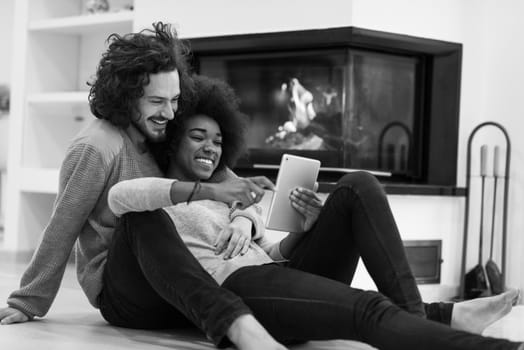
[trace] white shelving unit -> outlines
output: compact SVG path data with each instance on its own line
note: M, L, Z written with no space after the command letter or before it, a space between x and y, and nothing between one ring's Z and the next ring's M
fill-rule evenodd
M111 11L99 14L85 14L84 0L16 0L14 30L17 34L13 49L13 71L10 121L9 126L8 169L5 222L3 250L29 251L36 247L41 233L49 219L58 188L58 173L66 149L74 135L93 117L90 112L87 99L89 87L87 83L95 72L97 64L106 47L106 39L110 33L128 33L134 30L135 12L127 10L111 12L114 9L134 4L134 0L109 0Z

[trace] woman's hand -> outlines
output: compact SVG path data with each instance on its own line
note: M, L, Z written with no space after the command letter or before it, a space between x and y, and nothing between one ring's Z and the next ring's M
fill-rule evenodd
M239 254L243 255L248 251L252 236L251 232L252 224L250 220L244 217L235 217L228 227L227 227L220 232L215 242L215 254L220 255L225 249L225 252L223 256L224 260L234 258Z
M314 191L304 188L299 187L293 190L290 195L290 199L292 207L300 213L304 217L303 226L303 230L306 231L310 230L317 220L321 211L323 205L320 199Z
M21 323L29 321L29 317L19 310L9 307L4 308L0 309L0 324L5 325L15 323Z

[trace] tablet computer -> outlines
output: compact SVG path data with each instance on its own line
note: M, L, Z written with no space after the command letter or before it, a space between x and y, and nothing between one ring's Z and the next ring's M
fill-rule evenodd
M275 186L275 191L272 198L268 214L266 226L269 229L291 232L300 232L303 230L302 226L303 216L296 211L292 206L289 197L292 190L298 187L301 187L313 190L316 182L320 166L320 161L314 159L296 156L287 154L283 154Z

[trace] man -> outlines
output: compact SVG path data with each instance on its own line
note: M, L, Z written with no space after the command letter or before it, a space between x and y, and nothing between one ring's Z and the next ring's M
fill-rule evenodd
M140 319L142 311L126 306L126 317L117 319L112 311L122 300L114 294L120 289L131 298L143 296L139 291L133 290L120 276L136 265L141 278L154 279L155 266L147 265L147 260L158 255L159 237L140 237L132 242L134 256L123 256L112 238L118 221L107 206L107 194L112 185L123 180L141 177L164 176L147 145L164 141L168 123L173 120L178 109L191 98L191 86L185 48L169 25L156 23L153 29L123 36L114 34L109 37L110 44L99 64L89 97L91 111L97 118L75 138L68 149L60 171L59 188L52 216L42 235L42 239L21 280L20 289L12 293L7 300L8 307L0 310L1 324L24 322L47 313L58 291L68 259L74 246L76 258L78 280L90 303L97 308L111 323L127 327L155 328L155 320ZM197 286L191 293L198 298L201 284L218 289L214 294L219 301L199 311L174 300L169 317L172 326L186 325L189 320L198 325L217 344L230 340L240 348L246 348L251 335L275 349L281 348L251 315L250 311L237 296L219 287L209 275L203 274L197 279L193 277L201 267L178 237L171 237L171 262L170 279L176 287ZM262 186L272 186L268 179L262 178L242 179L228 176L221 184L206 184L199 193L200 198L208 197L230 203L237 200L247 206L259 200L264 192ZM175 195L187 197L191 189L180 188ZM221 324L215 321L223 314L229 315ZM155 289L160 281L150 283Z

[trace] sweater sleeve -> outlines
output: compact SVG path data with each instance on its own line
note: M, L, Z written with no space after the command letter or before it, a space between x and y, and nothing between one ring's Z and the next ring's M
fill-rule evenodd
M53 213L41 236L41 240L27 268L22 276L19 289L13 292L6 301L9 306L20 310L31 318L35 316L42 317L47 313L59 289L67 263L75 242L78 237L90 214L96 205L104 189L107 178L108 168L107 160L92 145L82 144L75 144L69 148L60 170L59 181L59 190L55 200Z
M235 217L240 217L238 216L244 217L248 219L252 222L255 232L252 239L255 240L263 236L265 232L265 224L262 218L262 210L260 206L254 204L249 207L245 209L234 209L230 214L230 218L231 222Z
M276 262L288 261L288 259L283 256L280 250L280 241L276 242L271 241L264 236L261 237L254 241L257 244Z
M108 196L108 203L110 208L115 215L119 217L128 212L149 211L173 205L170 195L170 190L173 183L178 180L153 177L146 177L135 179L122 181L114 185L110 190Z

